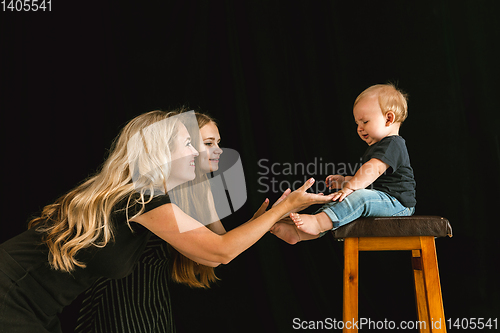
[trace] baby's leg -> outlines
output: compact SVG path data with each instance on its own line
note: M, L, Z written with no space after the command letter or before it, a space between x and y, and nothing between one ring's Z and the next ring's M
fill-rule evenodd
M326 213L322 212L321 213L314 215L303 214L291 213L290 216L299 230L304 232L308 234L317 236L322 232L332 229L333 225L330 219Z
M311 235L303 232L296 227L295 224L290 224L282 222L278 222L271 228L270 232L279 238L290 244L294 245L300 241L309 240L318 238L318 236Z

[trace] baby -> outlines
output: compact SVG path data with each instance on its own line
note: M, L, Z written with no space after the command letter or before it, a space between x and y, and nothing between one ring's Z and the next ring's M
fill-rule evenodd
M391 84L382 84L369 87L358 96L354 103L353 113L357 128L357 133L369 146L362 158L362 165L353 176L330 175L325 179L329 188L341 189L334 194L333 202L326 204L314 215L292 213L290 216L293 223L284 220L275 224L271 230L276 236L291 244L295 244L299 241L318 238L328 231L346 224L360 217L377 216L411 216L414 212L416 203L415 194L416 185L405 141L399 134L400 127L407 116L407 96Z

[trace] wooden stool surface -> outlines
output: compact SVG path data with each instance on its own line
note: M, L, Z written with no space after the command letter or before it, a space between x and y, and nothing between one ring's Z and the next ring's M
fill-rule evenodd
M378 217L360 218L336 229L332 231L334 238L339 239L354 237L396 237L419 236L430 236L439 237L452 236L452 229L448 220L444 218L436 216L405 216L403 217Z

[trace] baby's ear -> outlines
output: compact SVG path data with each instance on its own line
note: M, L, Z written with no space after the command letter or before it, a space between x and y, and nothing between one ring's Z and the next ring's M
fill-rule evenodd
M389 111L385 114L386 120L386 126L388 126L394 123L395 121L395 113L391 111Z

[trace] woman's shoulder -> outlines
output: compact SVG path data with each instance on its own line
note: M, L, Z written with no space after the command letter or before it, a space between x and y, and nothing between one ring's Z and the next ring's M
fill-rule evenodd
M155 196L149 200L145 201L143 214L150 211L161 206L172 203L168 194L164 194L166 195L161 195ZM142 205L141 201L140 200L138 201L140 202L135 205Z
M161 206L172 203L168 194L164 195L157 195L152 197L147 195L142 195L142 197L139 193L135 193L130 196L126 197L116 204L114 210L114 217L117 218L127 215L130 218L138 214L143 214Z

